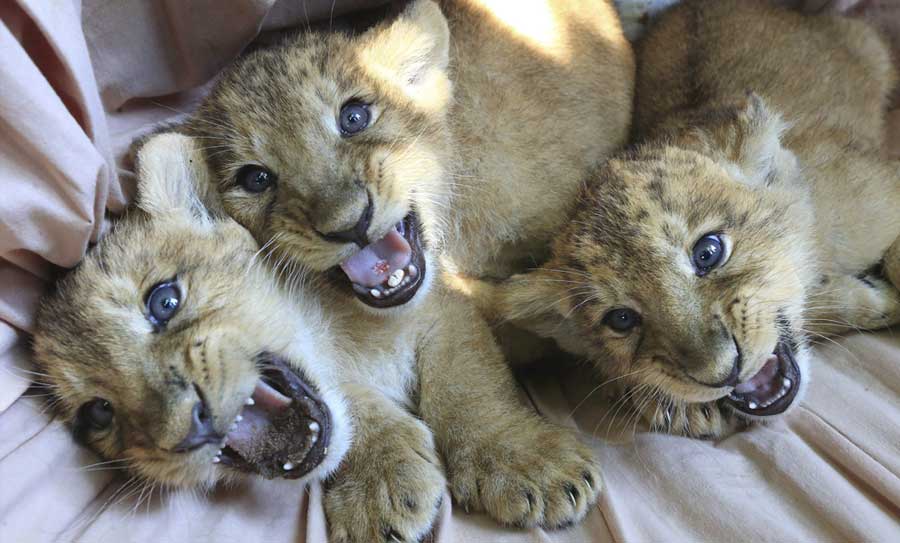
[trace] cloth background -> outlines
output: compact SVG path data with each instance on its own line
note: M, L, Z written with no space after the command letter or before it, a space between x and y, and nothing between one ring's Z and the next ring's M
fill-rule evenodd
M45 411L42 399L24 395L31 381L27 342L37 299L58 270L74 265L103 232L107 214L121 211L134 191L130 174L120 160L133 137L191 110L211 78L260 33L323 20L381 0L191 0L0 0L0 539L7 541L326 541L319 485L304 490L290 481L255 481L206 496L186 492L170 494L122 485L121 473L93 465L99 460L73 443L65 427ZM605 490L600 503L582 524L562 532L526 531L498 527L485 517L457 512L446 498L433 538L440 542L784 540L900 541L900 339L896 330L841 338L817 348L814 376L806 402L787 419L765 427L756 427L715 443L633 431L627 419L609 415L603 392L594 393L577 370L525 383L537 408L549 417L584 430L603 462ZM787 2L808 10L837 9L873 20L900 43L900 8L897 1L812 0ZM630 15L629 28L639 28L641 10L653 2L621 0ZM900 155L900 117L891 113L893 139L887 153Z

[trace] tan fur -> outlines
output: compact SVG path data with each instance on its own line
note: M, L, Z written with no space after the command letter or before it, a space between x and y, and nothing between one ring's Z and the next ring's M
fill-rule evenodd
M435 459L415 413L430 427L455 500L509 524L557 526L580 519L596 498L601 483L589 451L571 431L547 423L518 401L515 384L487 325L466 299L438 284L430 292L426 284L406 306L377 312L356 302L345 278L334 279L335 267L359 248L327 240L321 235L353 227L370 197L375 207L367 237L377 239L414 209L423 227L430 278L437 277L439 262L451 270L501 277L546 257L546 242L554 235L585 171L623 142L629 125L633 60L609 1L482 2L417 0L398 17L355 37L338 34L302 34L281 47L254 52L227 71L185 130L202 138L225 209L271 250L278 274L312 276L341 328L341 340L362 352L344 389L357 423L357 448L326 488L325 506L333 538L362 542L384 538L386 526L406 541L421 537L434 519L439 480L431 470ZM373 118L366 132L343 139L337 128L338 110L348 99L368 102ZM235 181L235 173L246 164L264 165L278 176L277 185L258 195L245 192ZM406 498L416 504L415 515L405 506Z
M171 451L189 432L192 409L202 393L217 428L223 435L244 406L259 378L256 356L265 352L281 355L304 373L330 406L333 425L330 453L309 478L322 478L336 469L349 444L351 430L336 376L338 361L346 357L332 348L330 325L314 298L307 296L288 297L258 259L258 245L245 229L230 219L210 216L193 189L204 173L202 156L189 138L165 134L143 147L138 159L138 202L41 304L34 339L35 359L56 399L55 405L63 420L73 423L79 407L97 397L110 401L115 414L111 428L84 434L84 442L119 469L126 468L149 484L207 487L235 473L211 463L220 445L210 444L187 453ZM156 331L148 320L145 298L154 285L176 279L183 296L178 312L163 331Z
M726 430L728 412L715 402L732 388L701 385L721 382L741 354L743 381L758 372L783 332L790 330L798 342L798 362L806 363L806 343L822 334L884 327L900 321L898 242L900 223L900 164L881 158L886 98L895 80L886 47L874 31L858 21L827 16L805 17L757 2L724 0L713 2L688 1L668 12L650 31L640 47L636 113L641 145L595 172L565 232L554 246L554 258L538 272L517 276L498 287L476 282L465 285L494 305L495 314L559 341L563 348L594 360L599 371L625 389L633 405L658 429L695 436L719 435ZM707 232L722 232L732 247L726 263L703 278L696 276L689 259L692 245ZM603 323L604 314L615 307L630 307L641 313L641 326L620 335Z

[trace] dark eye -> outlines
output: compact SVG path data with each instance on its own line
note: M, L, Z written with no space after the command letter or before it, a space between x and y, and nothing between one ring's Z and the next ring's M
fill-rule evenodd
M692 252L692 262L698 276L702 276L708 273L709 271L723 263L725 248L724 244L719 234L705 234L694 246Z
M77 416L81 424L89 427L94 430L102 430L108 428L112 422L114 414L113 408L110 402L101 398L96 398L80 406Z
M603 319L603 323L618 332L626 332L638 325L641 321L640 315L634 310L627 308L619 308L607 312Z
M275 174L262 166L254 165L246 165L239 170L236 176L237 183L247 191L251 193L260 193L264 191L274 184L276 180Z
M339 123L341 133L346 136L354 135L364 130L368 126L370 119L370 113L368 105L358 102L349 102L341 107Z
M163 327L175 314L179 308L181 303L181 294L177 284L173 282L165 282L152 287L146 300L147 315L152 324L158 327Z

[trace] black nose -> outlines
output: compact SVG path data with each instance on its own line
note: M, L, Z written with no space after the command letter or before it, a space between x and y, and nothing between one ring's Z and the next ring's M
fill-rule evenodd
M224 436L217 433L213 425L213 419L202 394L199 394L200 400L192 407L191 420L191 425L187 435L184 439L173 448L173 452L187 452L201 447L207 444L218 443L222 441Z
M362 248L370 244L367 235L373 213L373 205L371 195L368 194L367 205L354 227L350 229L338 232L324 233L323 236L326 240L343 243L354 243Z

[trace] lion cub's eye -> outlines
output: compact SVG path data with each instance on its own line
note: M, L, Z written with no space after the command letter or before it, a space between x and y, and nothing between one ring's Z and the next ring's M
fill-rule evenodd
M80 406L76 416L80 425L87 426L94 430L103 430L111 425L114 415L114 411L110 402L101 398L96 398Z
M150 289L146 301L147 317L156 328L162 328L175 315L181 304L181 293L176 282L166 282L158 284Z
M362 131L368 127L371 116L368 105L358 102L349 102L342 106L340 113L339 123L341 134L345 136L352 136Z
M603 323L615 331L621 333L627 332L640 324L641 320L640 315L632 309L628 308L620 308L611 310L604 315Z
M262 166L256 165L245 165L237 172L236 179L237 183L248 192L253 193L260 193L264 191L274 184L276 180L275 174Z
M725 244L719 234L706 234L695 244L692 250L692 262L698 276L703 276L713 269L724 263L725 249Z

